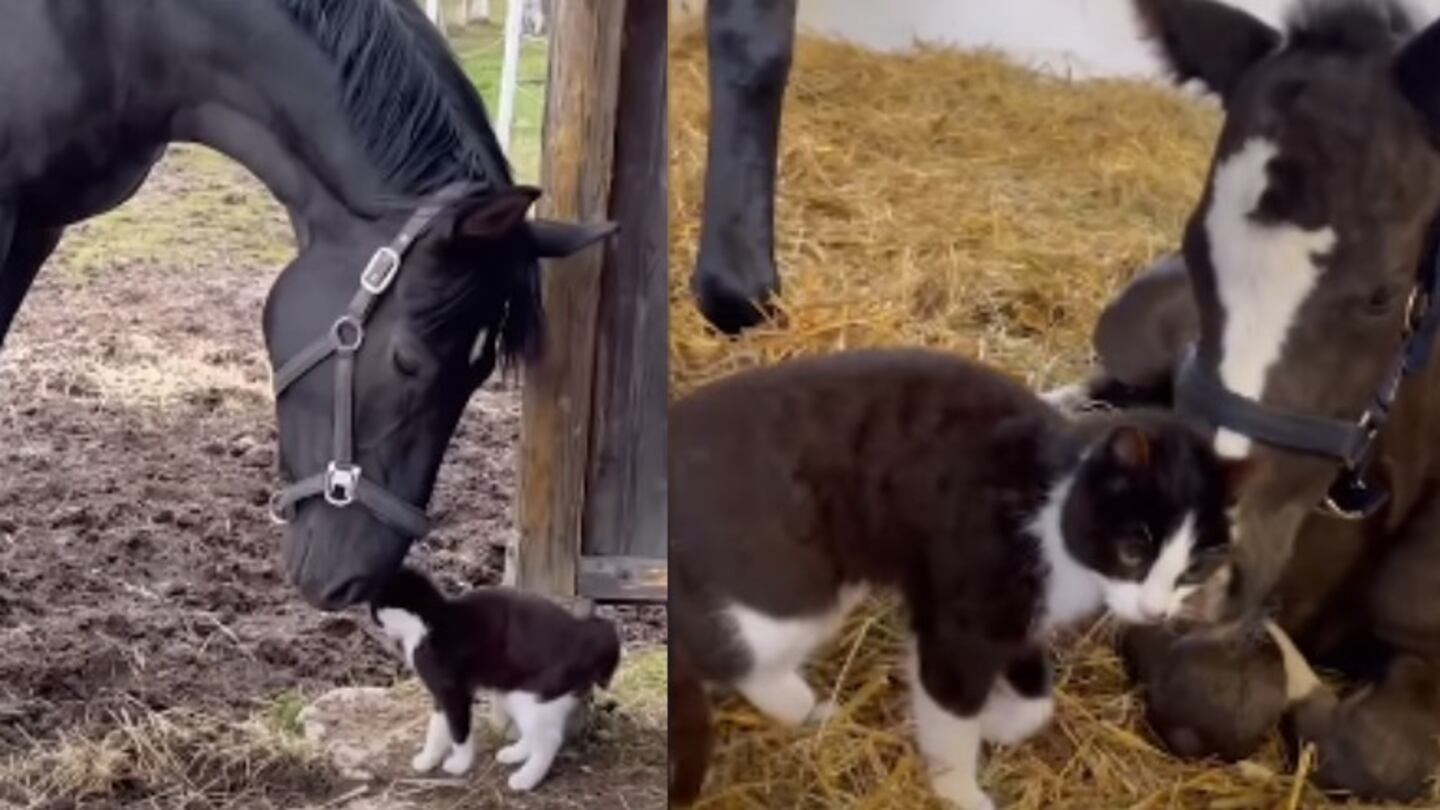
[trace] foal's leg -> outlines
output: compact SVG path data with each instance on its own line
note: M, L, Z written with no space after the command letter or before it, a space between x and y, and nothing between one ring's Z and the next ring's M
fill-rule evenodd
M993 810L994 804L979 786L978 776L982 734L980 712L996 681L999 660L991 655L994 651L984 643L968 644L927 634L919 638L917 654L910 656L911 692L918 746L930 769L933 789L939 798L950 802L962 810Z
M794 48L796 0L738 0L708 3L707 16L711 106L701 243L693 283L703 315L717 329L734 334L759 322L763 315L761 308L781 284L775 267L773 227L778 146L782 106Z
M15 209L0 208L0 349L4 344L5 338L40 268L53 251L63 232L63 228L41 228L29 225L20 219Z

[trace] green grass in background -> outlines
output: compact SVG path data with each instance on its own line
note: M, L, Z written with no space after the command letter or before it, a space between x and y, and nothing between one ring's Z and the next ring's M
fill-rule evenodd
M538 184L540 177L541 135L545 104L545 83L548 72L548 41L522 38L515 116L509 153L518 181ZM492 120L498 115L499 89L504 53L503 27L506 14L507 0L492 0L491 22L464 26L462 2L447 2L447 37L468 75L480 90Z

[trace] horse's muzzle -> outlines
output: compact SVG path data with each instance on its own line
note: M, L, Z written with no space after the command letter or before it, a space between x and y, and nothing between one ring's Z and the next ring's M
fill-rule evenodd
M389 531L373 531L357 535L320 533L311 529L308 521L302 519L286 527L283 545L283 558L287 577L309 604L323 611L338 611L370 600L403 562L412 541ZM311 509L325 508L317 505Z

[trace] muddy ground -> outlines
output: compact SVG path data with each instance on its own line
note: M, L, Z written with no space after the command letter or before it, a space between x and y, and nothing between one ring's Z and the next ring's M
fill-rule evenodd
M116 214L73 230L43 274L0 358L0 762L0 805L59 807L292 807L333 798L353 788L311 761L289 778L243 773L216 789L167 794L161 774L131 773L92 786L35 788L35 762L145 724L151 715L215 729L259 718L283 736L298 706L335 685L388 685L403 677L398 665L369 635L359 612L326 616L304 605L278 572L278 533L263 508L276 483L272 406L259 326L260 305L275 274L291 253L285 216L250 177L212 153L182 147L173 151L138 198ZM499 581L505 544L511 541L519 399L513 384L493 383L476 398L447 459L432 507L440 527L411 557L453 587ZM653 728L627 757L631 767L618 782L600 766L559 768L548 799L527 806L657 807L664 745ZM621 616L630 653L664 642L664 613L632 610ZM653 778L639 785L633 765L653 763ZM457 806L452 796L422 806Z

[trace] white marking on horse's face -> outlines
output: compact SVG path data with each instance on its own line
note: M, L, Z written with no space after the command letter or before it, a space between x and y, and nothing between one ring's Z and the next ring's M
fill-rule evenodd
M1337 238L1331 226L1309 231L1293 225L1259 224L1250 217L1268 184L1267 165L1279 153L1276 144L1263 138L1252 138L1215 168L1211 200L1204 222L1219 302L1225 313L1218 375L1228 389L1246 398L1260 399L1269 372L1280 357L1287 336L1301 306L1313 290L1321 272L1316 259L1333 249ZM1222 456L1242 458L1250 451L1250 438L1221 428L1216 434L1215 448Z

